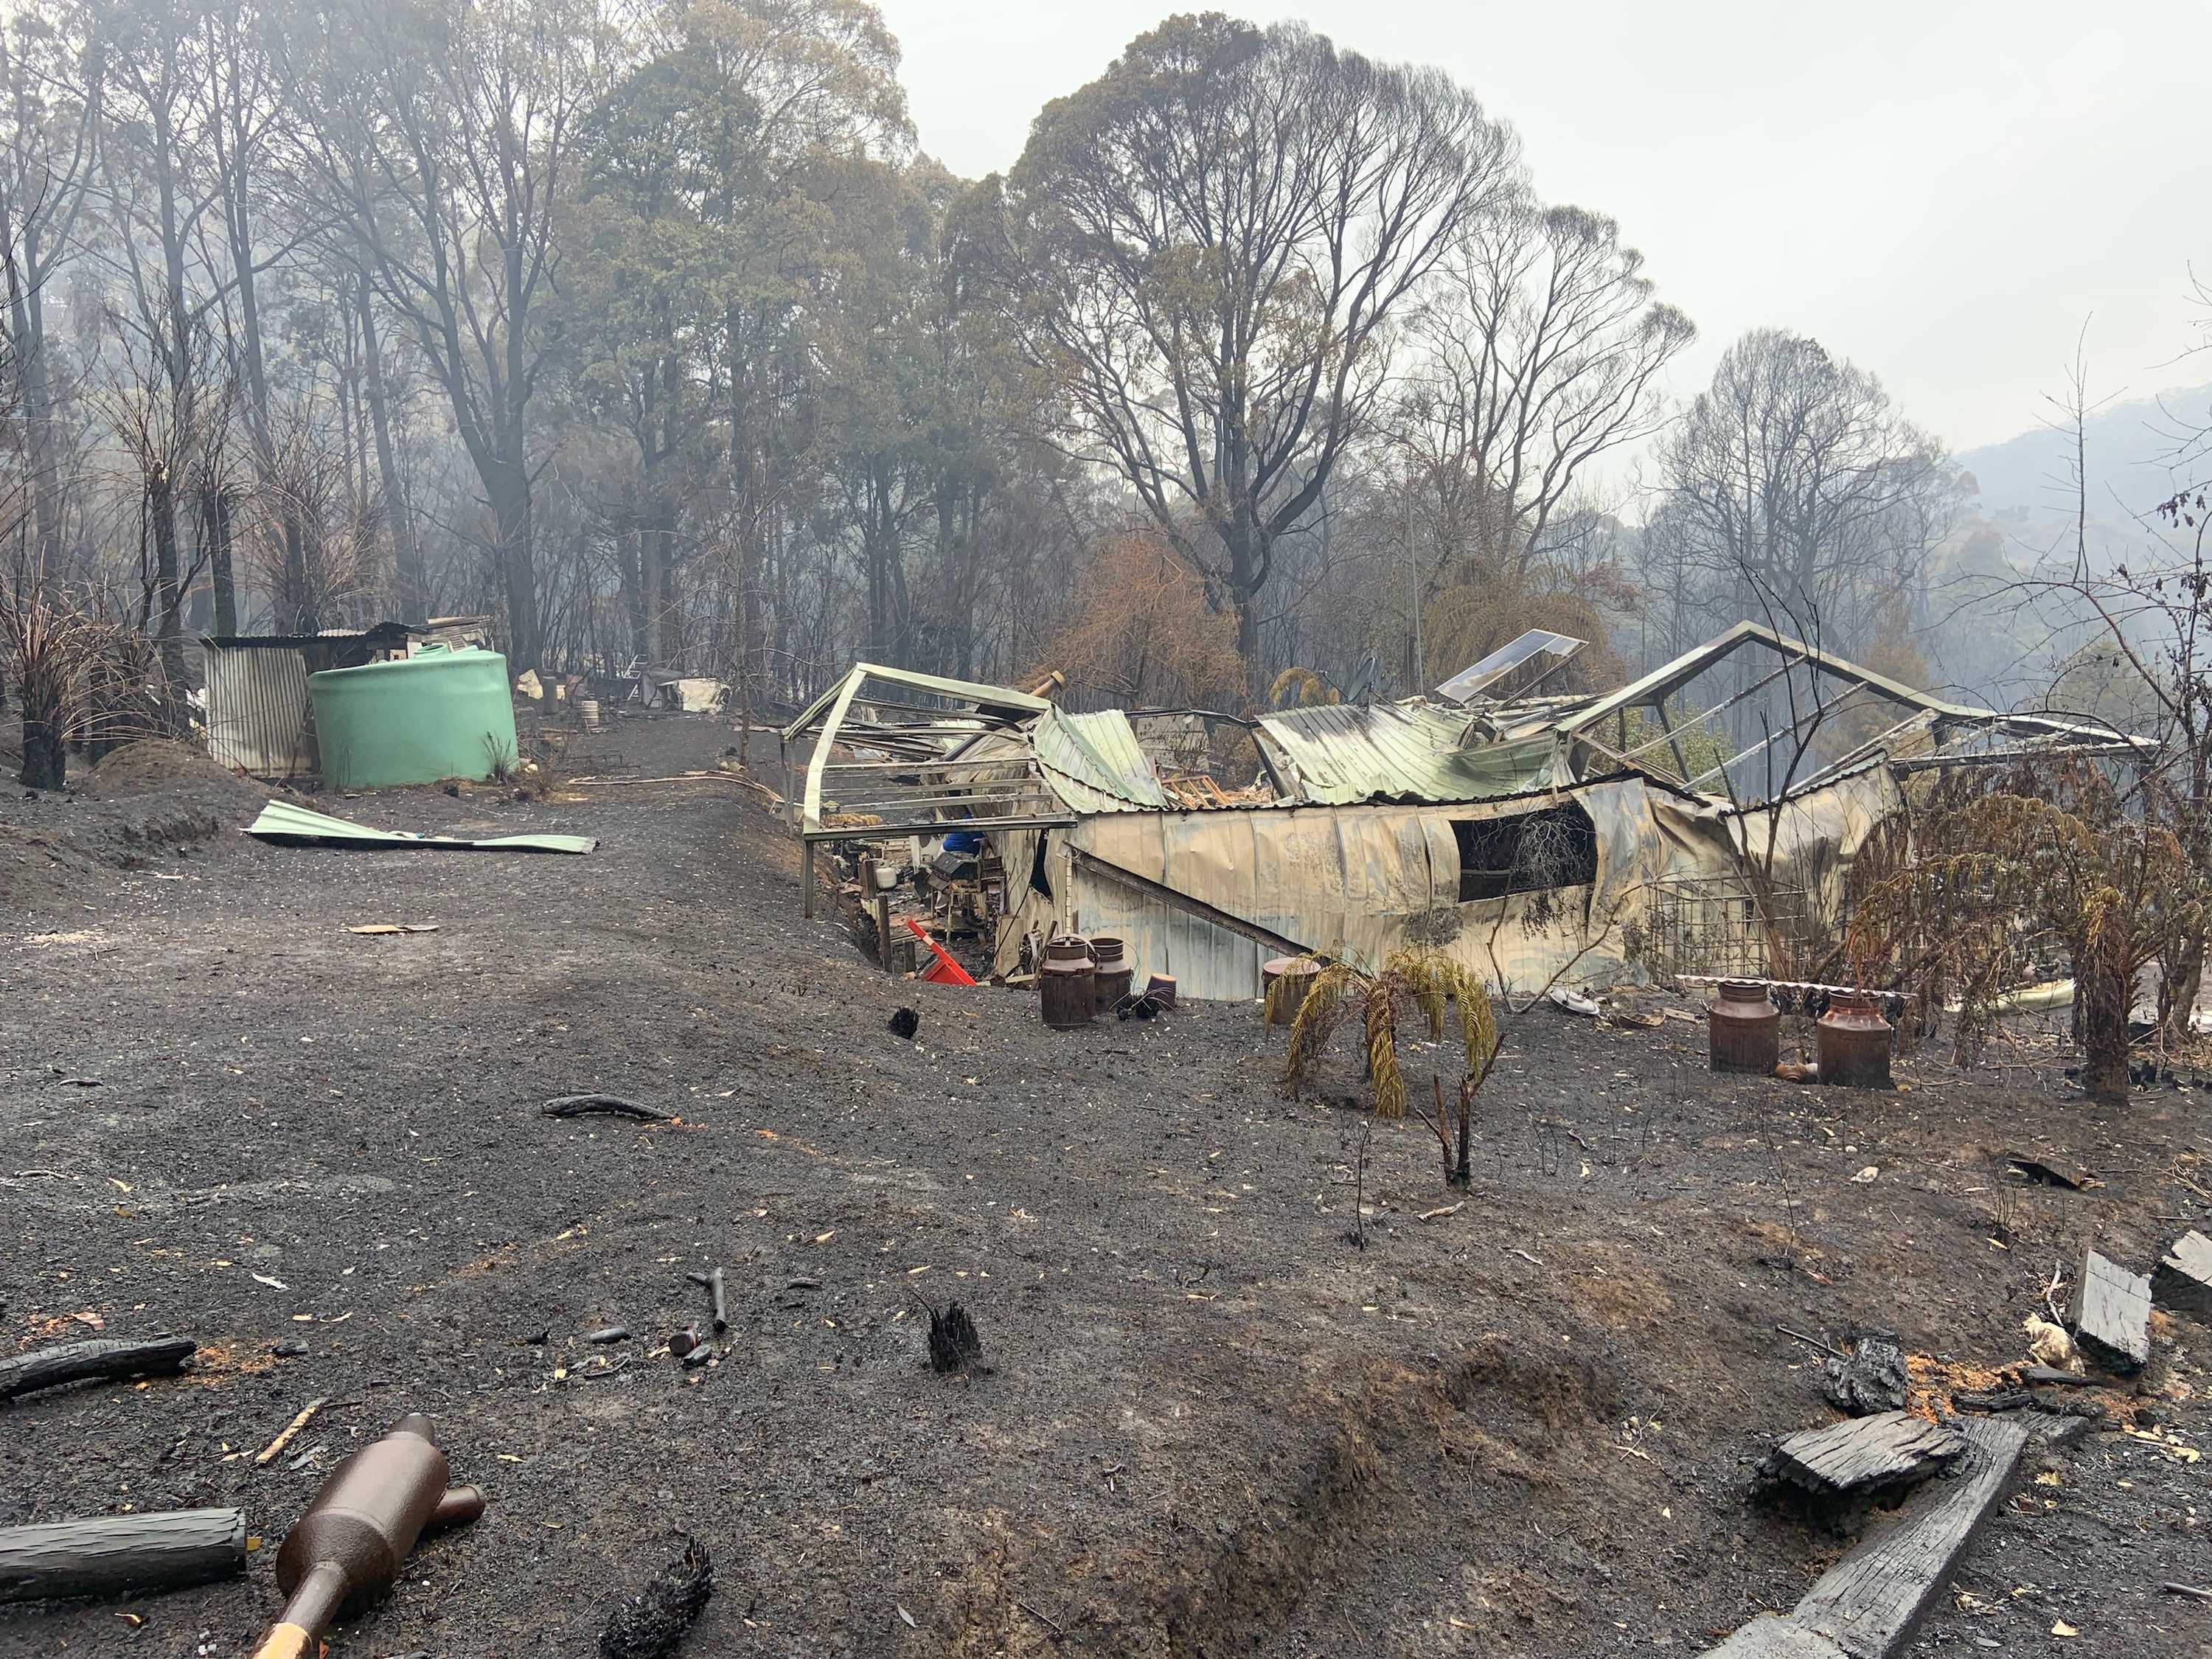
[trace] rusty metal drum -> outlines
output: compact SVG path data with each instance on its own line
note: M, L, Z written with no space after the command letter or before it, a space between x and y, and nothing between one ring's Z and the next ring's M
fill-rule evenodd
M1711 1066L1714 1072L1771 1075L1778 1060L1781 1016L1759 982L1744 980L1723 980L1708 1010Z
M1124 953L1123 941L1115 936L1093 936L1096 1012L1100 1014L1110 1014L1130 993L1134 972Z
M1097 1011L1096 969L1091 944L1079 936L1064 936L1049 941L1045 947L1045 959L1037 976L1043 1024L1054 1029L1074 1029L1091 1023Z
M1816 1047L1820 1082L1855 1087L1887 1088L1892 1085L1891 1060L1893 1030L1872 994L1863 992L1838 990L1829 993L1826 1008L1816 1024Z

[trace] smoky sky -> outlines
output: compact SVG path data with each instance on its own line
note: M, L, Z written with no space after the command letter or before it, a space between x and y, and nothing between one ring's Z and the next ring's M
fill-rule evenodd
M1778 325L1810 334L1881 378L1909 416L1960 449L2034 427L2085 334L2093 393L2133 396L2212 381L2212 356L2189 358L2209 314L2191 295L2191 266L2212 282L2212 216L2203 210L2201 185L2212 126L2195 57L2208 12L2199 0L2062 5L2044 1L1870 0L1840 8L1772 0L1590 0L1550 5L1314 0L1298 7L1224 7L1258 21L1300 17L1341 46L1379 58L1437 64L1517 128L1539 192L1613 215L1666 296L1692 315L1702 338L1674 369L1672 390L1694 392L1727 343L1750 327ZM902 71L922 149L969 177L1011 167L1042 104L1098 75L1127 41L1169 9L1141 0L881 0L906 54Z

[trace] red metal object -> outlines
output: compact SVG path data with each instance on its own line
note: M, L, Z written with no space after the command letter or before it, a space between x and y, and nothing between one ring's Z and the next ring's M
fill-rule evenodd
M945 950L932 939L919 921L912 917L902 918L905 925L933 955L934 962L921 972L919 977L928 981L945 984L973 987L976 982Z

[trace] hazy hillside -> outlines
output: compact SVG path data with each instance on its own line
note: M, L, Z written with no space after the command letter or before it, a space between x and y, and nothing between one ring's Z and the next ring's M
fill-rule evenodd
M2111 404L2091 417L2085 433L2092 517L2111 519L2147 511L2185 481L2175 476L2169 462L2177 441L2186 426L2212 423L2212 384ZM2003 441L1961 453L1956 459L1979 483L1982 513L1993 519L2025 509L2033 516L2074 513L2072 434L2039 426ZM2203 476L2201 467L2187 482Z

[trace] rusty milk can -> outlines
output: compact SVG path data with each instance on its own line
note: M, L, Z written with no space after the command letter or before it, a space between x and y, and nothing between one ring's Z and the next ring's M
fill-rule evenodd
M1052 939L1045 946L1045 960L1037 976L1043 1024L1055 1029L1073 1029L1090 1023L1096 1012L1096 972L1091 945L1081 937L1070 935Z
M1771 1074L1779 1057L1780 1014L1759 982L1743 980L1723 980L1708 1010L1711 1067L1714 1072Z
M1888 1087L1891 1084L1892 1028L1878 1006L1875 997L1863 992L1838 990L1829 993L1827 1006L1816 1024L1816 1048L1820 1083L1859 1087Z
M1095 1011L1101 1015L1111 1013L1131 992L1133 971L1124 953L1123 941L1119 938L1102 935L1092 938L1095 964Z

